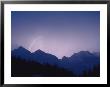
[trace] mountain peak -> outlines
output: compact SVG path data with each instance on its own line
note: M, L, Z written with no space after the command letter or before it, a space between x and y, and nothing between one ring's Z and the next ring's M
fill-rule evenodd
M30 54L31 52L25 48L21 46L16 49L12 50L12 54L20 54L20 55L24 53L25 54Z
M64 56L63 55L62 60L68 60L68 57Z
M91 53L88 51L81 51L78 53Z
M39 51L43 51L40 49L36 50Z
M17 48L19 49L25 49L25 48L21 46L19 47ZM26 48L26 50L27 50L27 49Z
M45 52L39 49L34 52L35 53L45 53Z
M72 54L75 55L86 55L84 54L89 55L92 54L88 51L81 51L77 53Z
M63 56L62 59L67 59L69 57Z
M25 48L21 46L16 49L14 50L24 51L31 52Z

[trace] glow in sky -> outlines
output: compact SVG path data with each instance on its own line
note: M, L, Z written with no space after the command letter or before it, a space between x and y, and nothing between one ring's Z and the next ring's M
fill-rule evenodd
M32 52L36 51L36 50L40 49L48 53L50 53L57 56L57 57L61 58L64 56L70 56L74 53L76 52L88 50L89 51L99 51L100 49L100 12L98 11L57 11L16 11L12 11L11 15L12 37L12 49L14 49L20 46L22 46L31 51Z

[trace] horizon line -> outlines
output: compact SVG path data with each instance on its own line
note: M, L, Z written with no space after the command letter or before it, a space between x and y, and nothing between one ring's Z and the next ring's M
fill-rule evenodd
M53 55L57 57L58 59L62 59L63 57L67 57L67 58L72 56L72 55L76 54L80 52L88 52L92 54L95 53L99 53L100 55L100 51L97 51L91 52L87 50L83 50L76 52L72 52L74 53L70 56L67 56L65 55L60 58L55 55L48 52L46 52L40 49L36 50L33 52L32 52L26 48L22 46L20 46L12 50L11 48L11 52L12 51L16 50L20 48L21 48L25 49L31 53L34 53L39 50L47 54Z

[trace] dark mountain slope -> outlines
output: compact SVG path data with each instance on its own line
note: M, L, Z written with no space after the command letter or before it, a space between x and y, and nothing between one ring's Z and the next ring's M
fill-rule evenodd
M24 59L25 60L21 59L12 57L11 62L11 76L14 77L68 77L75 76L73 73L63 68L60 68L54 65L45 64L41 64L37 62L33 61L28 61Z
M55 71L56 68L59 69L58 72L60 72L60 69L64 69L64 72L66 70L66 71L71 71L72 73L75 74L75 75L72 76L76 76L77 75L77 76L83 76L85 71L85 72L89 74L87 76L93 76L93 74L90 74L92 71L93 73L96 72L98 74L94 75L95 76L97 75L98 77L100 72L100 56L97 56L96 54L93 53L90 53L89 51L80 51L80 52L74 54L71 57L67 57L65 56L62 59L59 59L57 57L51 54L43 52L42 50L39 49L39 50L38 50L32 53L26 49L22 47L19 47L19 48L12 51L11 55L12 55L12 61L14 61L14 62L12 62L12 66L13 68L12 69L13 69L13 72L16 72L17 73L17 72L21 72L22 73L22 71L27 69L27 71L25 72L26 73L26 72L31 72L32 71L32 72L35 72L36 73L37 71L34 71L30 69L28 70L26 67L27 66L29 68L31 66L31 67L38 67L39 66L39 68L37 68L39 70L41 69L41 71L42 71L42 68L44 70L46 69L47 72L44 73L48 73L48 69L49 67L51 67L51 70L50 71L52 72L52 67L54 72L56 72L57 70ZM46 76L45 74L42 74L42 72L39 73L39 74L42 74L41 76ZM97 70L96 69L94 70L94 67L98 66ZM35 64L35 63L38 64L38 66L36 65L35 66L33 64ZM20 67L21 69L20 71L18 68ZM18 66L15 68L15 66ZM22 64L21 66L20 64ZM24 69L23 67L25 67ZM34 68L34 70L36 69ZM31 70L31 71L29 71L29 70ZM53 76L55 76L54 74ZM17 62L17 61L19 61ZM30 64L30 63L32 63ZM17 64L19 64L17 65ZM48 68L47 67L48 66ZM93 72L93 71L95 71ZM31 73L33 75L33 74ZM51 73L50 74L51 75ZM27 62L26 62L27 61ZM15 62L16 62L16 63ZM24 63L24 64L23 64ZM16 69L17 68L17 69ZM33 68L32 68L33 69ZM47 76L48 76L48 75Z

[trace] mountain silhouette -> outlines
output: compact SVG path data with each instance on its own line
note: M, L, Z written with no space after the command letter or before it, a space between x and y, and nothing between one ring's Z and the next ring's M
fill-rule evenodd
M39 49L36 51L32 53L36 54L47 54L45 52Z
M40 62L42 64L46 63L45 64L47 63L53 65L55 65L57 63L58 59L57 57L51 54L43 52L43 51L39 49L39 50L36 51L31 54L31 56L33 59L34 60Z
M100 63L100 58L99 60L98 56L96 56L88 51L81 51L79 52L74 54L70 57L67 57L66 59L66 57L62 59L62 60L59 65L59 66L64 67L67 69L71 70L72 71L77 74L82 74L84 70L88 70L93 68L95 64L96 65Z
M31 52L24 48L24 47L21 46L16 49L12 50L11 55L12 56L16 57L17 59L17 57L26 59L30 60L31 58Z
M54 55L47 53L39 49L32 53L26 49L22 47L20 47L18 48L13 50L11 54L12 56L12 58L22 59L27 61L31 61L30 60L44 65L45 64L49 64L50 66L53 65L51 66L55 65L54 66L68 70L79 76L83 75L84 74L85 76L84 71L90 71L94 69L94 66L100 65L100 59L98 54L97 56L95 52L95 54L93 53L88 52L90 51L81 51L77 53L74 53L71 57L67 57L65 56L60 59L59 59ZM97 72L99 73L98 70Z

